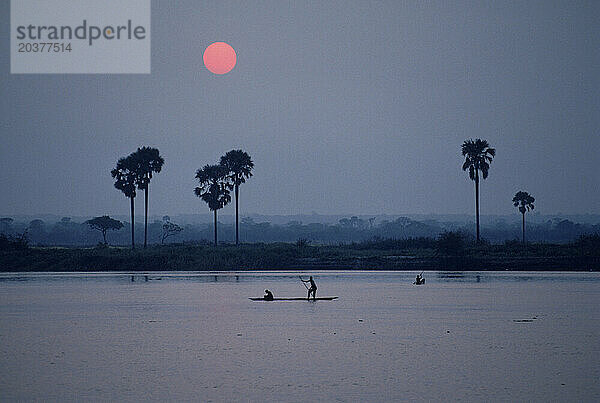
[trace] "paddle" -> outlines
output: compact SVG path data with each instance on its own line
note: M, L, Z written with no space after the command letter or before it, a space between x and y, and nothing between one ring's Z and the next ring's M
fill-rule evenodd
M299 276L300 280L301 280L303 285L304 285L307 290L310 289L308 287L302 279L301 276Z

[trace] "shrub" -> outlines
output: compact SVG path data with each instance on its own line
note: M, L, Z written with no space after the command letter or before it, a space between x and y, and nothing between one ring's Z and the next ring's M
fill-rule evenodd
M301 238L296 241L296 246L300 248L305 247L310 245L311 241L305 238Z
M465 251L466 242L465 241L465 236L462 232L456 231L445 231L439 235L437 241L436 250L439 255L452 256L459 256L464 255Z
M0 250L8 250L6 251L15 250L23 250L29 248L29 243L26 231L21 234L16 236L8 236L4 234L0 234Z

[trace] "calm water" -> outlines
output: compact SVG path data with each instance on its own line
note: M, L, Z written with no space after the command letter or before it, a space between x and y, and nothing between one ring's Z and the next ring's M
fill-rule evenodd
M304 296L307 292L294 271L273 273L151 273L147 283L141 274L132 283L128 274L0 274L0 400L81 400L320 401L460 400L541 401L600 401L600 275L596 273L425 273L426 286L412 286L415 273L354 272L350 273L314 273L319 296L340 296L337 301L253 302L248 297L261 296L266 287L277 296Z

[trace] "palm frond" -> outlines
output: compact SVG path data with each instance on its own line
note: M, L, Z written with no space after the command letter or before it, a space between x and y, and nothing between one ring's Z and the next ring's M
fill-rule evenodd
M462 167L463 171L469 169L469 177L473 180L477 180L477 172L481 170L483 179L487 179L489 172L489 165L495 155L495 149L489 147L489 143L485 140L479 139L474 140L470 139L464 141L461 147L462 155L466 157Z
M515 195L512 200L515 207L519 206L519 210L523 213L525 209L527 211L535 209L533 203L536 199L527 192L523 191L518 191Z
M132 198L136 196L136 188L137 174L135 170L135 162L131 155L119 159L115 168L111 171L111 175L115 180L114 187L123 192L126 197Z
M231 185L228 178L228 172L227 168L221 165L206 165L202 168L197 170L196 177L200 184L194 191L197 196L207 203L210 210L214 211L222 208L231 201L230 190Z
M229 178L234 185L239 185L245 182L246 179L252 176L252 171L254 164L250 156L242 150L231 150L221 157L220 161L220 165L227 168Z

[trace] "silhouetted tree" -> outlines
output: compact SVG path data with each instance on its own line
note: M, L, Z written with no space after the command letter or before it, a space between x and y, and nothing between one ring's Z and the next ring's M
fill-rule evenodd
M144 227L144 248L147 248L147 232L149 189L149 184L154 172L159 173L161 170L165 160L160 155L158 149L149 147L142 147L137 149L137 151L132 154L136 164L136 183L139 189L144 191L145 206Z
M489 165L495 155L495 149L490 147L487 141L479 139L471 140L465 140L461 148L462 154L465 158L462 168L464 171L468 170L470 179L475 182L476 214L476 237L478 243L480 240L479 204L479 172L481 171L483 179L488 178Z
M35 219L30 221L28 226L25 231L28 234L29 238L33 244L42 244L46 241L47 237L47 231L46 224L43 220L39 219Z
M194 193L208 204L209 209L214 212L214 237L215 247L218 243L217 230L217 211L222 208L231 201L230 190L230 185L228 181L228 172L227 168L221 165L207 165L202 168L197 170L195 177L199 180L200 186L195 188Z
M14 222L13 218L7 217L3 217L1 218L0 219L0 233L7 234L11 232L12 223Z
M45 223L43 220L39 219L35 219L29 222L29 230L31 230L41 232L45 231Z
M136 196L137 170L137 163L131 154L130 156L119 159L116 167L111 172L112 177L116 179L114 185L118 190L122 191L125 196L130 199L131 219L131 229L132 249L135 249L134 230L135 226L134 221L134 200Z
M82 237L80 231L87 232L84 224L82 229L82 224L71 221L73 220L69 217L62 217L60 221L56 222L48 233L48 241L53 240L58 243L66 245L77 239Z
M527 193L529 192L519 191L515 195L512 200L515 207L518 207L522 215L522 241L525 245L525 213L530 210L534 209L533 203L536 199Z
M92 229L96 229L102 233L103 239L105 246L107 243L106 236L107 230L120 230L123 226L122 222L111 218L108 216L100 216L86 221L85 223L91 227Z
M2 232L0 235L0 250L22 250L28 248L28 235L26 229L24 232L16 236L8 236Z
M245 182L246 179L252 176L252 170L254 166L250 156L245 152L241 150L231 150L221 157L220 164L228 169L228 176L232 186L235 190L236 229L236 245L239 245L239 214L238 210L239 198L239 185Z
M164 241L169 237L177 234L184 230L183 229L183 228L176 224L171 222L167 219L166 221L165 219L162 225L161 244L164 244Z

